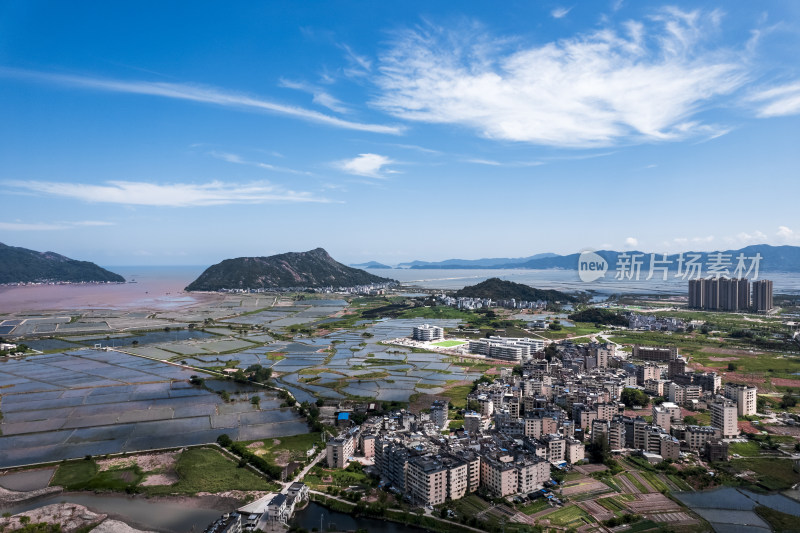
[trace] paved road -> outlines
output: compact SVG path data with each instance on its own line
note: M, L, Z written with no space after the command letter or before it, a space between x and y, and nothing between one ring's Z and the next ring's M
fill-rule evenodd
M292 480L285 483L283 488L281 492L286 494L290 485L295 482L302 481L307 473L323 458L326 456L326 449L324 446L321 451L314 459L314 460L301 470Z

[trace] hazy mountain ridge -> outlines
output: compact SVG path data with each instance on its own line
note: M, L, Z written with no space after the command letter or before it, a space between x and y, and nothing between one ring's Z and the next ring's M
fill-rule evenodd
M472 269L495 268L510 268L506 265L516 264L520 264L534 260L556 256L556 254L550 253L543 253L531 256L519 258L485 258L473 260L463 259L450 259L442 261L434 262L421 261L419 260L398 264L397 268L428 269Z
M524 258L507 260L503 259L487 259L469 260L453 259L437 262L414 261L399 264L398 268L425 269L515 269L519 268L530 269L554 269L577 270L580 253L564 255L546 253ZM730 255L731 268L735 269L738 255L742 253L748 258L754 257L757 253L761 254L760 271L767 272L800 272L800 246L783 245L779 246L760 244L736 249L722 250L721 253ZM641 254L642 271L650 270L651 252L600 250L595 252L607 261L609 270L615 270L620 254ZM701 254L701 262L705 267L709 262L709 255L717 252L700 252L687 251L683 254L686 259L688 254ZM678 253L667 255L671 272L677 270ZM656 259L661 260L664 254L656 253ZM749 268L750 262L749 258L745 265Z
M556 290L546 289L538 289L527 285L496 278L491 278L475 285L465 287L457 291L454 295L456 297L489 298L496 300L509 299L513 298L517 300L532 301L561 301L574 302L578 300L575 297L565 293Z
M40 252L20 247L9 246L0 242L0 283L66 282L72 283L93 282L125 282L124 278L91 262L71 259L51 251Z
M368 268L373 269L391 269L392 267L376 261L370 261L365 263L355 264L348 265L354 268L364 269Z
M373 275L362 270L349 267L336 261L322 247L305 252L291 252L265 257L243 257L225 260L208 268L194 281L186 287L186 291L213 291L225 289L246 289L302 287L315 288L332 286L337 287L347 287L390 282L394 280Z

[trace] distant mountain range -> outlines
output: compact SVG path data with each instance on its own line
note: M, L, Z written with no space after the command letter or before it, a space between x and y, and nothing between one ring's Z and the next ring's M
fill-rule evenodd
M369 261L369 262L358 264L351 264L350 266L354 268L367 269L365 268L374 269L390 269L393 267L374 261Z
M535 260L553 257L559 257L555 254L551 253L543 253L527 257L519 258L488 258L472 260L462 259L450 259L438 262L414 261L398 264L396 268L427 269L474 269L497 268L514 268L507 265L518 265Z
M83 282L125 282L124 278L91 262L75 260L53 252L40 252L20 247L13 247L0 243L0 283L64 282L78 283Z
M399 264L396 268L424 269L551 269L577 270L580 253L565 255L546 253L523 258L510 259L506 258L481 259L475 260L451 259L437 262L413 261ZM800 247L787 245L777 246L763 244L747 246L743 248L721 251L730 257L732 268L736 267L739 253L748 258L761 254L760 272L800 272ZM606 260L609 270L615 270L619 256L624 253L629 255L641 254L642 270L649 270L651 256L650 252L602 250L595 252ZM684 252L685 259L690 254L700 254L699 262L704 265L704 274L709 263L709 255L717 252ZM669 269L673 272L677 270L679 254L669 254L666 259L669 263ZM663 254L656 254L656 260L663 260ZM745 264L750 267L750 259Z
M453 296L457 297L480 298L489 298L493 300L514 299L528 301L547 301L552 302L557 301L574 302L578 299L571 295L555 290L549 290L537 289L530 286L496 278L491 278L475 285L465 287L457 291Z
M186 287L186 291L213 291L229 289L286 288L297 287L317 288L330 286L337 287L348 287L389 282L394 281L368 273L362 270L349 267L336 261L321 247L307 252L292 252L266 257L243 257L225 260L208 268L194 281Z

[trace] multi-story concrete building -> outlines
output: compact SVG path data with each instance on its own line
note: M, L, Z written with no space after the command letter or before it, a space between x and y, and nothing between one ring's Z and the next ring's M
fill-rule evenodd
M437 428L442 429L447 426L448 420L448 403L441 400L437 400L432 403L430 412L431 420L436 426Z
M559 434L549 434L542 437L540 440L542 440L546 446L546 460L553 464L558 464L564 461L566 444L565 438Z
M651 379L644 382L644 388L645 392L651 395L656 396L664 396L665 390L665 386L668 382L666 380L658 379Z
M574 464L581 460L585 459L585 447L583 443L578 440L572 438L566 439L566 451L565 460L570 464Z
M683 434L683 439L689 450L698 452L704 448L706 442L710 440L715 439L718 431L714 427L708 426L696 426L690 425L685 427Z
M752 301L752 309L757 312L770 312L773 308L773 282L770 280L761 280L753 282Z
M637 384L642 386L649 380L659 379L661 374L660 366L650 363L646 364L636 365L636 378Z
M737 408L738 416L755 415L757 408L757 388L742 384L730 383L726 383L724 389L724 397L736 402Z
M429 341L442 340L444 337L444 331L441 327L424 324L413 328L412 336L414 340L423 341Z
M634 345L631 358L633 359L645 361L666 362L676 359L678 356L678 350L676 346L664 347L644 346Z
M369 459L375 457L375 448L376 436L372 434L362 434L359 436L360 448L362 453L365 458Z
M659 406L653 405L652 410L653 424L662 428L669 433L671 426L671 421L672 419L671 412L659 405Z
M481 485L485 486L492 494L501 497L517 493L518 481L518 474L517 469L513 463L513 458L509 454L504 456L496 457L487 456L482 458L481 463Z
M448 484L448 469L439 461L434 458L418 456L411 458L408 462L406 478L406 490L414 503L426 505L437 505L446 501Z
M342 468L346 467L354 453L354 444L353 437L349 435L348 436L332 438L328 440L326 449L327 453L327 463L330 468Z
M480 414L476 412L468 412L464 414L464 428L470 436L477 435L482 425L482 418Z
M739 433L737 421L737 404L728 400L720 400L711 403L709 407L711 412L711 426L720 430L724 439L733 438L737 437Z

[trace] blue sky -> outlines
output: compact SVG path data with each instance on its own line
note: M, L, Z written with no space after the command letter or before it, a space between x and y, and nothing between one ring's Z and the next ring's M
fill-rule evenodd
M305 250L320 246L344 262L524 256L542 252L572 253L588 247L665 252L735 248L752 243L800 244L797 199L800 195L800 2L615 2L279 2L222 4L205 2L2 2L0 17L0 242L63 254L108 265L209 264L225 258Z

